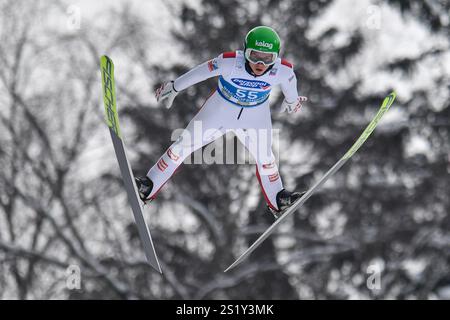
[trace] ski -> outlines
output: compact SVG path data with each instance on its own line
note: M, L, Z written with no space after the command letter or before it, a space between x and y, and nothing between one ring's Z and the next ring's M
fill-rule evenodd
M374 130L382 117L388 110L395 100L396 94L395 92L391 92L384 100L378 112L354 144L334 166L326 172L324 176L318 181L299 199L291 206L285 210L281 217L276 220L246 251L239 256L240 257L223 272L227 272L239 264L257 248L276 228L283 221L305 203L312 194L327 181L327 179L341 168L357 151L368 138Z
M129 203L132 209L133 215L138 228L138 232L141 240L148 263L161 274L162 272L148 227L143 214L143 208L139 198L132 171L126 155L125 146L121 134L119 123L116 101L114 73L114 65L112 60L106 56L102 56L100 60L101 64L102 85L105 110L105 119L109 129L121 174L127 194Z

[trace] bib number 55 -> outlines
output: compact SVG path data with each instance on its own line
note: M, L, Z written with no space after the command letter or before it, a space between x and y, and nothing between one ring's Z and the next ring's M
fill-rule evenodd
M258 92L254 91L245 90L241 89L237 89L236 92L237 97L242 98L253 100L257 99L258 97Z

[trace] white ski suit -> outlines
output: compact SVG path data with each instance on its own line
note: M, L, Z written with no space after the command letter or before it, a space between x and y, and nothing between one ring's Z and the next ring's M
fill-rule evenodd
M176 91L181 91L195 84L215 76L219 76L217 88L205 102L201 109L190 122L178 140L174 142L149 171L146 175L153 181L154 187L149 197L153 199L164 184L172 175L180 164L194 151L222 136L227 131L233 131L241 142L247 147L257 164L256 173L266 201L272 209L277 210L276 194L284 188L272 150L272 125L268 99L272 86L280 85L286 101L291 102L298 98L297 81L292 64L279 58L269 70L260 76L254 76L247 71L245 65L245 58L242 51L235 52L226 52L192 69L175 80L174 87ZM201 122L201 134L194 133L194 125L197 120Z

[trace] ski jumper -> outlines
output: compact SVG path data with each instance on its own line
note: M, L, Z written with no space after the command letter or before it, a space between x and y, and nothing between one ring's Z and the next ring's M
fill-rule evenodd
M272 150L272 124L268 98L273 86L280 85L286 101L291 102L296 101L298 97L296 77L294 73L292 64L279 58L262 76L254 76L247 71L245 65L246 61L242 51L227 52L192 69L175 80L174 87L176 91L181 91L191 86L214 76L218 76L218 84L216 89L176 141L166 151L146 175L153 181L153 189L149 197L153 199L164 184L172 175L180 164L193 152L220 137L228 131L233 131L256 161L256 174L267 203L272 209L278 210L276 199L276 194L284 188ZM197 120L201 122L201 135L194 131L194 125ZM260 134L254 134L256 130Z

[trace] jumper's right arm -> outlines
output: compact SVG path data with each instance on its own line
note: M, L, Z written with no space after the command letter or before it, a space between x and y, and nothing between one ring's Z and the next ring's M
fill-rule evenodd
M223 53L217 57L201 64L195 67L182 75L175 80L164 83L161 87L156 90L156 97L157 101L161 101L165 100L164 103L167 108L170 108L178 92L207 79L213 77L223 74L229 62L224 60Z
M217 76L221 74L221 68L218 66L223 64L221 63L221 56L218 57L203 63L197 66L185 73L179 77L174 81L174 87L177 92L181 91L189 87L205 80L212 77Z

